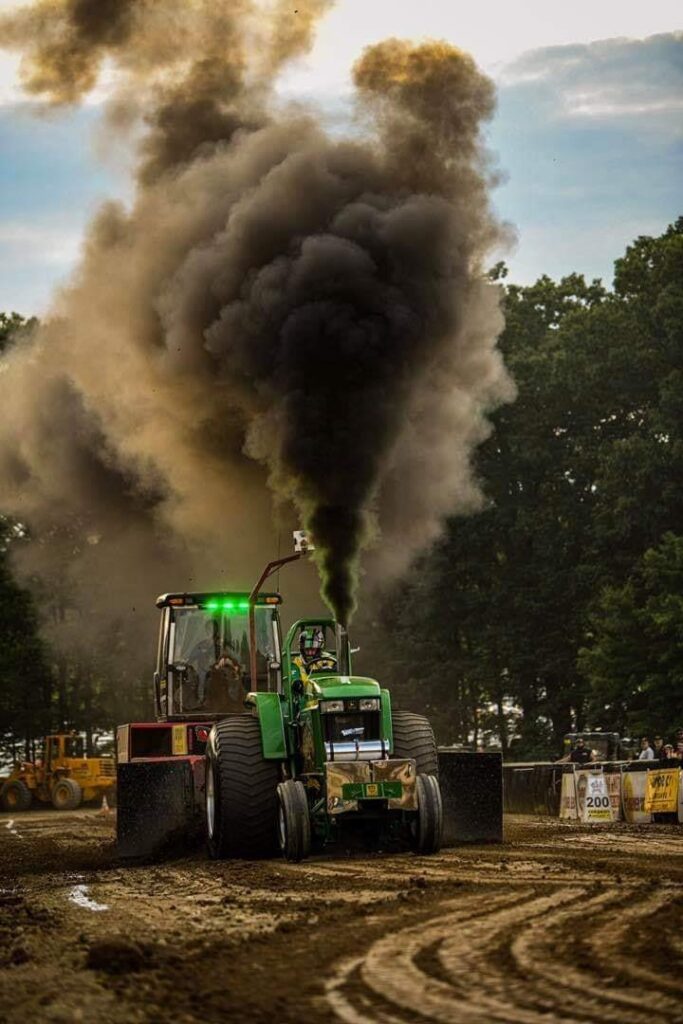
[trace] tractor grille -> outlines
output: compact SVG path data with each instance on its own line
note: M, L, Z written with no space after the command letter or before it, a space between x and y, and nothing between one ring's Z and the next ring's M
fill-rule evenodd
M114 777L116 773L115 770L115 766L113 760L109 759L100 759L100 774L103 776L109 776Z
M376 711L362 712L358 711L352 712L346 712L332 713L321 716L324 730L324 739L326 743L339 744L380 740L380 713Z

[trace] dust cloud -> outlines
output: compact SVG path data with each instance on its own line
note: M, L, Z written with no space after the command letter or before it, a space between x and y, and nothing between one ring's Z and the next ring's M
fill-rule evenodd
M80 264L31 342L14 346L0 372L0 485L3 510L27 521L38 539L26 559L34 576L64 569L76 587L105 572L110 592L131 601L152 591L187 586L249 586L264 561L275 553L276 534L303 522L315 535L323 598L343 622L353 616L363 551L373 574L384 579L403 570L415 553L436 538L445 514L475 510L480 496L469 466L471 451L488 433L487 412L514 393L495 343L502 326L497 290L484 279L485 259L502 232L488 206L491 175L479 132L494 109L494 88L468 55L445 43L389 40L367 49L354 67L355 127L346 138L328 135L316 114L280 102L274 89L281 69L310 48L317 22L332 5L326 0L264 3L242 0L42 0L0 18L1 45L21 52L24 89L53 105L77 103L107 78L106 129L136 149L136 192L130 207L110 202L99 211L88 231Z

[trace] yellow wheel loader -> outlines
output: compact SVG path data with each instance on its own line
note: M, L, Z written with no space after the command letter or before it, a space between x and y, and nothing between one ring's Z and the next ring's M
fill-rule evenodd
M79 734L72 732L45 736L41 758L33 762L16 763L11 773L0 785L0 806L3 810L14 813L28 809L34 800L44 803L51 803L57 810L74 810L82 803L99 800L105 795L110 806L115 803L116 785L116 772L114 760L111 756L86 757L84 739Z

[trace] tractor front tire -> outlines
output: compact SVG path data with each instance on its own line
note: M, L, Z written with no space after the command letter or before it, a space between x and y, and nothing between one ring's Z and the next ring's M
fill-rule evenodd
M21 780L15 780L5 784L0 793L0 805L3 810L14 813L28 810L32 802L32 794L30 788Z
M51 797L52 802L55 809L63 811L69 811L77 809L82 801L82 790L80 785L72 779L68 778L63 778L58 780L52 788Z
M416 770L418 774L430 775L438 778L438 753L433 731L428 719L421 715L406 711L397 710L392 712L393 757L414 759L416 763Z
M438 781L434 776L418 774L417 783L418 811L410 826L411 838L411 846L416 854L432 854L438 852L441 846L443 827L443 811L441 795Z
M278 837L280 849L284 858L291 862L299 862L310 854L311 844L311 833L308 803L305 788L301 782L289 779L283 782L277 787L278 807Z
M279 779L278 762L263 757L259 719L250 715L241 715L225 719L213 726L207 745L206 778L206 817L208 848L211 858L260 858L274 855L277 850L277 819L278 811L277 790Z

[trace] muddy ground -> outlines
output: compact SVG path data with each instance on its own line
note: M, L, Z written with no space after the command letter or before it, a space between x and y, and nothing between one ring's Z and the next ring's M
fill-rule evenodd
M538 818L509 817L503 847L461 847L430 858L334 853L294 866L277 861L209 863L202 853L152 866L123 867L114 859L114 814L42 812L0 817L0 1023L51 1022L189 1024L196 1022L260 1022L345 1021L354 1024L425 1024L429 1022L535 1024L554 1022L683 1023L683 831L673 826L585 826Z

